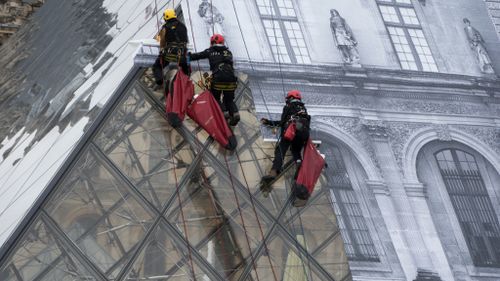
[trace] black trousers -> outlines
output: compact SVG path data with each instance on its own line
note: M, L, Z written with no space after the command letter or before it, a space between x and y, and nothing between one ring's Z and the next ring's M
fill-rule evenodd
M174 62L169 62L165 60L162 61L161 56L158 56L155 62L152 67L153 75L154 75L155 83L158 85L162 85L164 81L163 70L165 68L171 64L174 64ZM186 57L181 57L179 63L179 65L185 74L190 75L190 72L189 67L187 63Z
M302 150L306 143L309 138L309 134L308 130L303 132L298 132L293 140L289 141L284 139L282 134L278 145L275 149L275 156L273 162L272 169L278 172L280 172L282 168L284 158L287 151L291 146L291 150L292 156L294 161L300 160L302 159L301 154Z
M212 93L221 106L222 111L227 111L231 114L238 112L238 108L234 101L235 94L234 90L220 90L214 88L214 85L218 83L233 83L237 81L237 78L232 74L228 74L221 72L217 72L213 74L213 78L211 90ZM222 101L220 100L222 95Z
M214 97L221 106L222 111L229 111L230 115L231 114L239 111L234 101L234 91L230 91L226 90L222 91L221 90L217 90L212 87L211 91ZM221 95L222 97L222 103L221 100Z

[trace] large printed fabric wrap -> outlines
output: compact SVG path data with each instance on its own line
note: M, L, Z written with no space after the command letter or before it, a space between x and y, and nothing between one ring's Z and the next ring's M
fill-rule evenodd
M308 199L312 193L314 189L316 183L320 176L325 165L325 161L319 152L316 148L311 139L309 138L305 147L304 150L303 160L298 172L298 174L294 186L294 190L295 196L301 199Z
M212 137L225 148L229 150L234 150L238 144L232 131L229 127L221 110L219 105L211 93L207 90L201 94L188 106L187 111L188 116L203 128Z
M167 95L166 100L166 106L167 118L172 127L177 128L179 127L184 119L186 111L188 106L191 102L194 94L194 86L187 75L180 69L179 70L176 75L175 79L173 83L173 91Z

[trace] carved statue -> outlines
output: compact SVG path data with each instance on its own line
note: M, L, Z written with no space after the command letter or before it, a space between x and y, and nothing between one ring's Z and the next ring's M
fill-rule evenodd
M346 22L344 18L342 18L337 10L331 9L330 11L331 15L330 20L330 24L332 31L335 43L342 54L345 63L353 65L359 65L359 54L357 48L357 42L349 26Z
M463 21L466 25L464 29L472 49L475 52L480 65L481 71L484 73L494 73L492 66L491 60L485 47L484 43L485 43L480 33L473 27L471 25L470 21L466 18L464 18Z
M210 36L213 34L223 34L223 29L222 25L224 20L224 16L220 13L216 7L211 4L208 0L202 0L199 6L198 11L199 16L204 20L207 25L207 35Z

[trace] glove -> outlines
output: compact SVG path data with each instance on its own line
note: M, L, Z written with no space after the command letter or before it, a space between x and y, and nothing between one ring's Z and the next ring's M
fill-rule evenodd
M266 118L261 118L260 122L262 123L260 124L266 125L270 125L271 122Z

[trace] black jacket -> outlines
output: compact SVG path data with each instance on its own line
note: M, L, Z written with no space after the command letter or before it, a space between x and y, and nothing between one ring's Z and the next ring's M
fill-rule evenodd
M222 70L228 71L234 73L233 64L233 56L230 50L226 46L222 45L214 45L203 51L198 53L192 53L190 56L191 61L194 61L208 58L210 66L210 69L214 74L219 71Z
M185 25L180 21L175 18L170 19L164 24L160 33L160 46L165 49L169 44L174 43L179 43L184 44L188 42L188 38L187 29Z
M271 126L280 126L282 134L286 128L293 117L301 116L307 120L307 128L309 127L310 117L307 113L304 103L297 99L292 99L288 101L284 107L283 106L283 111L281 115L281 120L269 120L267 124Z

